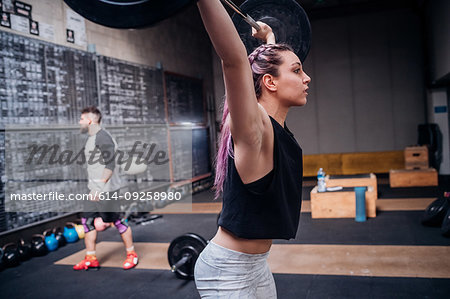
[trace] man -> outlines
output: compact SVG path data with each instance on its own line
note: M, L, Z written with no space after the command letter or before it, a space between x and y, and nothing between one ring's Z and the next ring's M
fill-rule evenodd
M81 117L79 122L81 133L88 133L89 136L85 146L85 155L87 163L88 181L88 188L90 192L91 201L87 203L88 210L83 212L82 222L85 232L85 244L87 252L84 260L74 266L74 270L87 270L91 268L99 269L99 263L96 257L96 242L97 232L94 223L95 218L100 217L105 223L112 222L120 234L126 249L127 255L126 259L123 264L123 268L127 270L136 266L138 262L138 257L134 249L131 229L125 221L120 217L119 210L107 205L118 200L118 191L120 187L119 165L116 165L116 159L115 154L117 150L117 143L107 131L100 126L102 116L100 111L94 106L84 108L81 112ZM101 199L111 199L108 201Z

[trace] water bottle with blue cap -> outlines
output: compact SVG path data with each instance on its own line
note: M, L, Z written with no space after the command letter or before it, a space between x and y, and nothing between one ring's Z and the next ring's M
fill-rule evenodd
M317 175L318 185L318 192L325 192L326 190L325 173L323 170L323 168L320 168Z

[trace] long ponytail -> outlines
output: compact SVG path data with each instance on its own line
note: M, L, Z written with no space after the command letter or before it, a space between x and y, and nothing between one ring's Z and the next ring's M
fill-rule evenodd
M249 55L248 59L252 69L255 92L258 100L262 94L262 77L266 74L270 74L277 78L278 74L278 69L283 61L280 52L287 51L293 51L290 46L283 44L263 44L257 48ZM223 191L223 185L227 175L228 159L230 157L234 159L234 153L231 141L231 135L229 123L227 121L229 113L227 101L225 98L221 126L221 132L219 140L219 148L215 162L216 170L216 175L214 184L215 194L215 198L217 199Z

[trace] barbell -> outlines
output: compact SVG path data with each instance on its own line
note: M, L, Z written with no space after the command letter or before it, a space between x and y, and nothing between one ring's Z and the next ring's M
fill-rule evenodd
M151 26L161 21L170 17L196 1L192 0L177 0L173 1L161 0L64 0L65 3L76 12L92 22L109 27L123 29L141 28Z
M291 46L302 62L304 62L309 52L311 45L311 26L307 14L299 4L293 0L246 0L240 7L241 12L245 15L249 15L254 19L268 24L272 29L276 38L276 43L285 43ZM237 12L232 18L234 24L249 54L256 48L264 42L253 37L248 27L248 20L244 18Z
M449 209L446 214L443 220L441 228L442 235L446 237L450 237L450 209Z
M185 279L194 279L194 268L198 257L207 244L207 241L202 237L196 234L192 233L187 233L174 239L171 243L168 250L168 259L171 270L178 278Z
M285 43L290 45L302 62L305 60L311 45L311 26L306 13L300 5L294 0L247 0L239 7L228 0L221 0L235 11L232 20L249 54L263 42L252 37L250 25L257 29L258 26L255 21L261 21L271 26L276 38L277 43ZM195 0L174 0L170 1L162 0L64 0L67 5L82 16L95 23L114 28L127 29L149 27L176 14L197 1Z
M448 210L450 210L450 202L447 197L440 196L440 197L431 203L426 209L422 217L421 221L423 225L430 226L436 226L440 227L442 224L443 220L444 220Z

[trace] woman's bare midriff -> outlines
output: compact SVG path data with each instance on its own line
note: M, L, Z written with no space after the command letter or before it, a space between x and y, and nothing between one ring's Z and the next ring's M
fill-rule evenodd
M237 237L222 227L219 227L218 231L211 241L223 247L236 251L244 253L253 254L258 254L267 252L270 250L272 243L272 239L245 239Z

